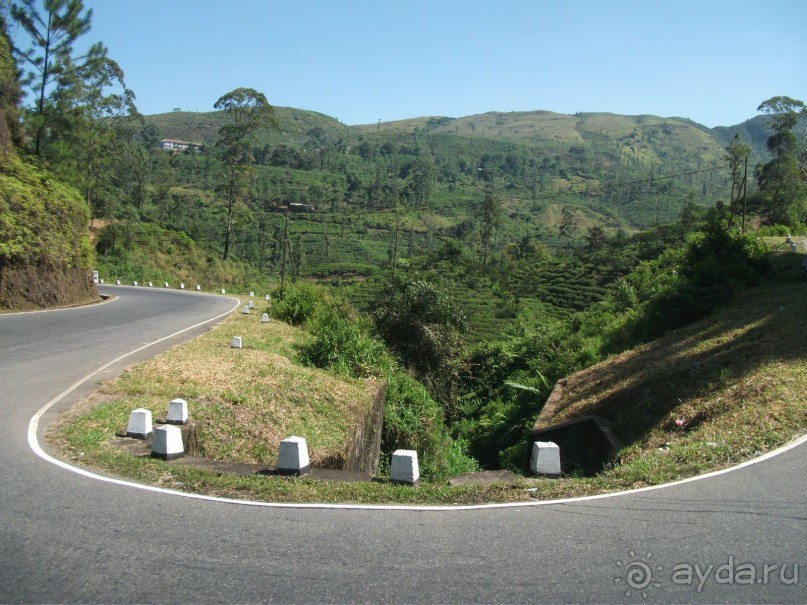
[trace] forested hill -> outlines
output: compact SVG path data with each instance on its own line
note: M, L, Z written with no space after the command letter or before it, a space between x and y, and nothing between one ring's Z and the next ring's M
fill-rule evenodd
M420 117L374 124L347 126L336 119L316 112L286 107L275 107L281 130L266 132L260 142L271 145L285 144L305 147L332 144L359 144L364 140L388 140L407 135L451 135L460 139L491 140L504 141L546 152L565 153L571 151L579 156L604 157L620 157L634 164L680 166L704 165L722 161L725 147L736 132L754 149L757 162L768 159L765 143L770 135L766 116L758 116L738 125L709 128L685 118L666 118L650 115L631 116L608 113L581 113L570 115L544 111L512 112L493 112L456 118L437 116ZM212 144L225 118L221 112L197 112L176 111L147 117L146 121L156 127L161 137ZM807 131L807 120L802 120L798 130Z
M350 127L331 117L311 111L276 106L279 129L259 132L251 143L257 176L255 196L264 210L278 210L291 203L315 204L318 214L327 209L341 217L363 213L361 228L389 231L370 253L357 256L370 264L383 263L394 226L388 216L378 216L398 208L407 211L402 223L417 249L431 236L464 239L473 231L485 182L493 184L504 211L497 235L500 244L535 236L548 245L583 237L589 228L599 227L609 234L621 230L632 232L679 219L685 203L706 208L729 198L730 186L725 165L725 142L736 131L755 137L750 165L766 160L764 139L769 133L756 120L750 128L710 129L686 119L594 113L567 115L545 111L488 113L458 118L426 117ZM217 155L213 148L227 116L222 112L175 112L146 116L145 147L154 149L162 137L201 143L207 148L198 161L187 157L176 165L189 164L171 186L184 186L184 191L211 190L206 163ZM188 232L187 224L173 226Z

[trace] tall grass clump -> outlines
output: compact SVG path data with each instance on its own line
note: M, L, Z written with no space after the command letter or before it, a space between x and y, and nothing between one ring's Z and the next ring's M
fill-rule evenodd
M300 347L300 355L303 362L313 366L330 370L338 374L358 378L382 377L390 372L394 364L384 345L370 335L370 322L355 311L343 304L330 301L319 304L309 321L308 326L315 338Z
M468 444L463 440L453 440L445 424L442 407L431 396L423 385L403 371L399 369L387 374L388 386L382 440L382 470L387 469L392 452L398 449L410 449L418 451L420 469L423 476L435 479L441 479L449 476L479 470L479 465L468 453Z
M783 225L779 224L771 225L764 225L759 227L756 231L756 235L762 237L777 237L775 236L783 237L789 234L801 236L807 235L807 223L798 223L798 222L791 225Z

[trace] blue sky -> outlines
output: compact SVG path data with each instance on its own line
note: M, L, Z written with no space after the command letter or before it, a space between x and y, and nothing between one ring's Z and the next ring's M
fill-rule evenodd
M807 0L702 0L698 1L542 0L431 1L411 0L84 0L94 10L93 29L86 37L87 43L102 40L123 69L141 112L149 115L173 110L210 111L219 96L241 85L264 91L271 104L319 111L351 125L430 115L457 117L491 111L549 110L564 113L597 111L687 117L708 126L736 124L756 115L756 107L770 96L785 95L807 101Z

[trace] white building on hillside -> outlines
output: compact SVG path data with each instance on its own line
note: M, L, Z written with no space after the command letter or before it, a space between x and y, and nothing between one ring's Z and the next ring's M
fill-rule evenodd
M201 150L203 144L173 139L164 139L160 141L160 146L163 151L170 151L181 152L185 151L189 148L192 148L197 151Z

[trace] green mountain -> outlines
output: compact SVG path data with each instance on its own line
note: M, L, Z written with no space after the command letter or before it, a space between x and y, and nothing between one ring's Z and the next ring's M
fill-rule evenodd
M712 133L715 138L723 147L727 146L733 137L738 134L742 140L752 146L753 152L753 163L770 161L770 155L767 149L767 141L772 133L767 125L768 117L763 115L759 115L740 124L732 126L713 128ZM803 140L807 135L807 116L802 116L794 129L794 135Z
M760 116L736 126L709 129L690 120L681 118L663 118L650 115L628 116L606 113L581 113L569 115L545 111L515 112L493 112L457 118L443 117L422 117L367 125L347 126L335 119L315 112L279 106L275 109L282 131L264 134L260 141L264 144L288 144L302 146L361 140L367 138L394 140L404 135L452 135L459 138L484 139L510 142L547 152L565 152L574 147L579 154L581 146L592 153L618 157L636 163L665 165L678 163L695 164L722 160L724 148L736 131L762 153L769 133L765 126L766 116ZM225 118L221 112L187 112L179 111L145 117L165 137L212 144Z
M388 198L416 197L419 210L435 212L448 220L436 221L443 227L454 227L469 218L468 204L480 196L479 177L494 179L506 205L515 206L509 213L527 212L540 221L561 215L562 207L572 205L581 225L600 224L610 228L643 229L679 215L684 197L701 206L727 195L728 186L723 163L724 147L711 130L686 119L592 113L567 115L544 111L503 113L495 112L459 118L431 117L349 127L335 119L313 112L281 107L275 108L282 130L263 133L255 143L257 164L282 168L284 174L271 176L267 192L280 206L293 201L385 209L396 205ZM210 148L225 117L220 113L171 112L145 118L163 137L199 142ZM428 192L414 190L412 180L419 170L427 170ZM310 170L323 170L331 176L313 175Z

